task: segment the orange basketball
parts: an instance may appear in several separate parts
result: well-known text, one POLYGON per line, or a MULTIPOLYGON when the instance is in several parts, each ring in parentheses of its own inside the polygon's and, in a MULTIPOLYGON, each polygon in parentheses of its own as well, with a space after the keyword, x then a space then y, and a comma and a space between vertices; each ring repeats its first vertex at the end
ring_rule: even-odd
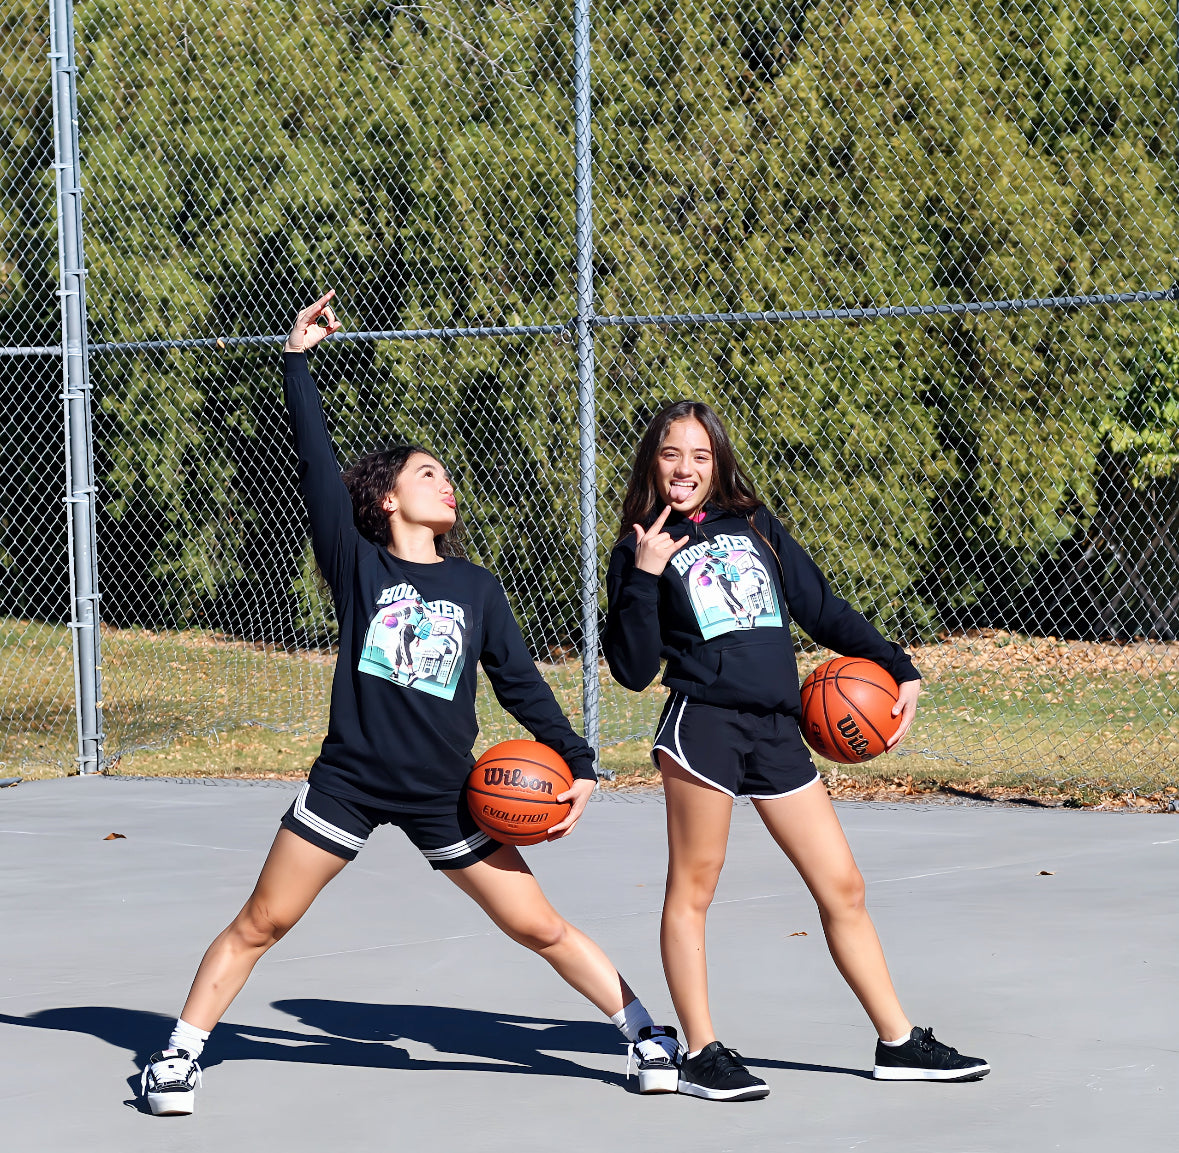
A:
POLYGON ((820 664, 801 685, 802 734, 813 750, 829 760, 847 764, 861 763, 884 753, 887 743, 900 727, 901 718, 890 715, 899 697, 899 686, 889 673, 876 663, 865 658, 839 657, 820 664))
POLYGON ((572 786, 573 777, 564 759, 544 744, 529 740, 509 740, 493 746, 478 759, 467 780, 468 807, 477 825, 497 841, 519 845, 536 844, 546 839, 548 830, 569 815, 571 804, 554 799, 572 786))

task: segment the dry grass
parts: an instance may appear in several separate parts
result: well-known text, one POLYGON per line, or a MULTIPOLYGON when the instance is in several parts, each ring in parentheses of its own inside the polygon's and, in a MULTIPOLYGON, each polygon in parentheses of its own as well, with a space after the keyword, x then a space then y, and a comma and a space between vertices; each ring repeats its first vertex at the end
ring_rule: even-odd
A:
MULTIPOLYGON (((1179 644, 1106 645, 981 633, 915 649, 914 656, 926 679, 917 724, 899 752, 853 768, 820 762, 833 796, 883 799, 965 795, 1060 804, 1159 810, 1174 803, 1179 772, 1179 644)), ((278 651, 198 633, 154 633, 142 630, 103 630, 107 772, 135 775, 268 777, 304 776, 323 735, 333 661, 328 654, 278 651)), ((57 776, 74 757, 73 681, 68 630, 46 624, 0 620, 1 776, 57 776)), ((658 685, 640 696, 623 691, 602 672, 603 766, 617 774, 611 788, 657 787, 645 743, 667 695, 658 685)), ((542 665, 559 701, 577 725, 581 720, 581 676, 577 664, 542 665)), ((485 744, 523 734, 499 709, 485 684, 478 709, 485 744)), ((803 653, 798 661, 803 675, 829 653, 803 653)))

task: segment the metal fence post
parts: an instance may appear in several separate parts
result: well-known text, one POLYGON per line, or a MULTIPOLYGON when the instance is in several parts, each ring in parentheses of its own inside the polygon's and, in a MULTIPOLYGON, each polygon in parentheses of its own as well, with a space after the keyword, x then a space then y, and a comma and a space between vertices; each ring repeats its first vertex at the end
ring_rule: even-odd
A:
POLYGON ((594 295, 592 195, 592 97, 590 0, 576 0, 574 8, 574 72, 575 166, 577 305, 576 321, 579 412, 580 564, 583 631, 582 647, 584 734, 596 753, 599 747, 598 608, 596 485, 596 432, 593 315, 594 295))
POLYGON ((86 318, 76 77, 72 0, 51 0, 50 11, 58 235, 59 293, 62 318, 62 366, 67 519, 70 556, 71 601, 79 774, 97 773, 102 767, 102 737, 98 615, 97 549, 95 523, 95 493, 86 318))

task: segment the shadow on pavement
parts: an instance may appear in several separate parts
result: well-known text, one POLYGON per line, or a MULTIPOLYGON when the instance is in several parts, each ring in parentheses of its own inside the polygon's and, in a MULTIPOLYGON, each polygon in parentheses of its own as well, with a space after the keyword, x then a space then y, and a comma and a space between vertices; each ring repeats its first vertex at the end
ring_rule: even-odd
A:
MULTIPOLYGON (((551 1052, 617 1054, 624 1052, 622 1039, 613 1025, 478 1011, 440 1006, 370 1004, 318 999, 276 1001, 272 1005, 317 1032, 302 1032, 223 1021, 219 1024, 200 1063, 207 1070, 225 1062, 260 1060, 399 1070, 455 1070, 584 1078, 624 1087, 626 1076, 589 1068, 551 1052), (395 1042, 400 1040, 428 1045, 440 1053, 439 1059, 413 1057, 395 1042)), ((127 1052, 140 1070, 153 1052, 165 1046, 175 1020, 152 1012, 107 1006, 80 1006, 49 1009, 23 1017, 0 1013, 0 1024, 91 1035, 127 1052)), ((126 1081, 136 1099, 126 1103, 138 1108, 139 1071, 126 1081)))

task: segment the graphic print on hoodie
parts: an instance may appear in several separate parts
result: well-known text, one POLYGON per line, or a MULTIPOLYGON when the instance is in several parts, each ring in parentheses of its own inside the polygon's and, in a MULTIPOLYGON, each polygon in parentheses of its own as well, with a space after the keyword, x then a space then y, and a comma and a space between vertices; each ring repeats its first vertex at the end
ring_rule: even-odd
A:
POLYGON ((682 581, 704 640, 735 631, 764 627, 782 628, 783 620, 774 584, 753 542, 745 535, 722 534, 710 540, 682 549, 670 558, 671 565, 682 581))
POLYGON ((359 671, 448 700, 452 700, 464 666, 468 647, 467 636, 471 607, 446 600, 425 601, 413 584, 402 582, 383 590, 378 599, 378 611, 368 624, 358 665, 359 671))

